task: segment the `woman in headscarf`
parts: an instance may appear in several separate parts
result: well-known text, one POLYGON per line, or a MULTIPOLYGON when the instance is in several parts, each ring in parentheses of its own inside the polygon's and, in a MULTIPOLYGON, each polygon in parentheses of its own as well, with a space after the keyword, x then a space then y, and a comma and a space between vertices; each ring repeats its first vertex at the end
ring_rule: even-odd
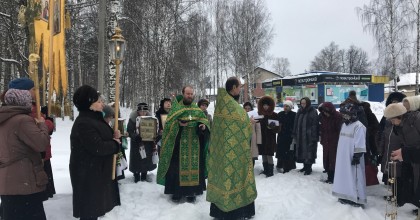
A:
POLYGON ((323 164, 324 168, 327 172, 328 176, 326 183, 333 183, 334 178, 334 174, 336 159, 337 147, 341 128, 342 124, 342 118, 340 113, 336 111, 335 106, 330 102, 323 102, 318 108, 320 112, 320 135, 321 139, 320 141, 323 147, 323 164))

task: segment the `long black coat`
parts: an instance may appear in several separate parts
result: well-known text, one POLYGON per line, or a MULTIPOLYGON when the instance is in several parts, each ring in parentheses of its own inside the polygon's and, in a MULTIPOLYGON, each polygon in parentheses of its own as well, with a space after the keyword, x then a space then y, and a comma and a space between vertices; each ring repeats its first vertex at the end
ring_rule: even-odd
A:
POLYGON ((286 114, 287 113, 283 111, 279 113, 278 114, 278 119, 281 125, 281 129, 280 132, 277 137, 277 150, 276 157, 279 158, 283 159, 287 159, 288 155, 286 154, 289 152, 293 139, 292 135, 295 117, 296 117, 296 113, 292 111, 290 111, 286 114))
POLYGON ((113 154, 118 152, 119 148, 118 143, 113 140, 113 130, 104 120, 101 113, 88 110, 80 112, 73 125, 70 137, 71 148, 70 163, 70 174, 73 191, 73 217, 97 217, 102 216, 113 209, 114 206, 120 205, 120 200, 118 186, 116 180, 112 180, 112 174, 113 154))

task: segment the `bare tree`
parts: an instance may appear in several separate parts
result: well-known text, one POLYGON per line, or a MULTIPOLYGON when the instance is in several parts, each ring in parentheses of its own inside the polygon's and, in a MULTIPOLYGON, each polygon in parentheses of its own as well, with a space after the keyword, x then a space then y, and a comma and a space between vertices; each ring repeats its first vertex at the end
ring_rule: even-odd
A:
POLYGON ((322 71, 327 71, 338 72, 342 71, 342 63, 343 51, 340 50, 338 45, 333 42, 331 42, 328 46, 321 50, 321 51, 314 59, 311 63, 310 68, 311 71, 319 70, 322 71))
POLYGON ((279 74, 283 76, 283 77, 286 76, 291 75, 290 66, 290 64, 288 58, 284 58, 282 57, 280 58, 275 58, 273 66, 274 71, 279 74))
POLYGON ((345 60, 343 73, 344 72, 356 74, 367 74, 368 72, 369 65, 368 56, 366 52, 364 50, 353 45, 351 45, 349 49, 345 52, 345 60))
MULTIPOLYGON (((378 50, 380 54, 389 54, 392 67, 389 76, 394 80, 395 90, 398 90, 397 81, 397 70, 401 52, 408 46, 407 35, 408 24, 407 19, 407 11, 404 6, 405 1, 397 0, 371 0, 369 4, 365 5, 361 8, 357 8, 357 12, 359 16, 364 24, 364 29, 369 31, 374 36, 378 50)), ((380 58, 385 58, 385 55, 380 55, 380 58)))
POLYGON ((401 56, 401 61, 399 70, 401 74, 410 73, 415 72, 416 68, 416 59, 412 54, 408 54, 404 53, 401 56))
MULTIPOLYGON (((252 85, 255 81, 253 71, 258 65, 260 65, 273 36, 272 32, 272 28, 269 23, 270 15, 265 5, 263 0, 244 0, 242 1, 234 1, 230 6, 231 10, 228 27, 224 33, 227 41, 223 42, 228 45, 230 54, 229 61, 232 66, 232 70, 235 75, 246 75, 246 78, 248 85, 252 85)), ((252 86, 248 86, 248 94, 251 95, 253 90, 252 86)))
POLYGON ((416 37, 415 44, 416 46, 415 51, 416 55, 415 62, 416 66, 415 67, 416 76, 415 87, 415 95, 419 95, 419 82, 420 62, 420 0, 409 0, 407 6, 408 4, 409 20, 411 25, 409 26, 413 29, 415 29, 415 39, 416 37))

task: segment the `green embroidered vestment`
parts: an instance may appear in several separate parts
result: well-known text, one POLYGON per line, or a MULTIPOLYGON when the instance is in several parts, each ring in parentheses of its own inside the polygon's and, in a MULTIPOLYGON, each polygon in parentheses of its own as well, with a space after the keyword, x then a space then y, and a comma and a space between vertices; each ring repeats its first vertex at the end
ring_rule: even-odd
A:
POLYGON ((257 196, 251 152, 250 142, 252 133, 250 121, 246 112, 224 89, 218 89, 218 93, 214 115, 212 130, 210 137, 208 161, 207 167, 208 171, 207 201, 213 203, 224 212, 228 212, 248 205, 254 201, 257 196))
POLYGON ((207 153, 207 149, 201 153, 200 149, 199 137, 197 133, 197 128, 199 123, 205 124, 209 129, 209 124, 207 118, 202 110, 194 103, 187 106, 183 105, 182 96, 178 96, 175 100, 172 101, 172 107, 166 121, 162 136, 162 143, 157 175, 157 183, 165 186, 165 177, 170 165, 176 139, 180 129, 179 120, 183 120, 188 121, 188 125, 182 129, 179 147, 179 174, 180 186, 194 186, 199 185, 199 174, 200 154, 203 153, 207 153))

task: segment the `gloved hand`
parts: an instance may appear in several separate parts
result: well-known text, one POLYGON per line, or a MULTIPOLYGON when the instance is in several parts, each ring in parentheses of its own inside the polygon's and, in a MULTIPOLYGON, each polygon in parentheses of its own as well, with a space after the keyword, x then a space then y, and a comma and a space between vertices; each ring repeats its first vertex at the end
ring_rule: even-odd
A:
POLYGON ((351 165, 356 165, 360 164, 360 159, 363 154, 364 153, 355 153, 353 156, 353 158, 351 162, 351 165))

